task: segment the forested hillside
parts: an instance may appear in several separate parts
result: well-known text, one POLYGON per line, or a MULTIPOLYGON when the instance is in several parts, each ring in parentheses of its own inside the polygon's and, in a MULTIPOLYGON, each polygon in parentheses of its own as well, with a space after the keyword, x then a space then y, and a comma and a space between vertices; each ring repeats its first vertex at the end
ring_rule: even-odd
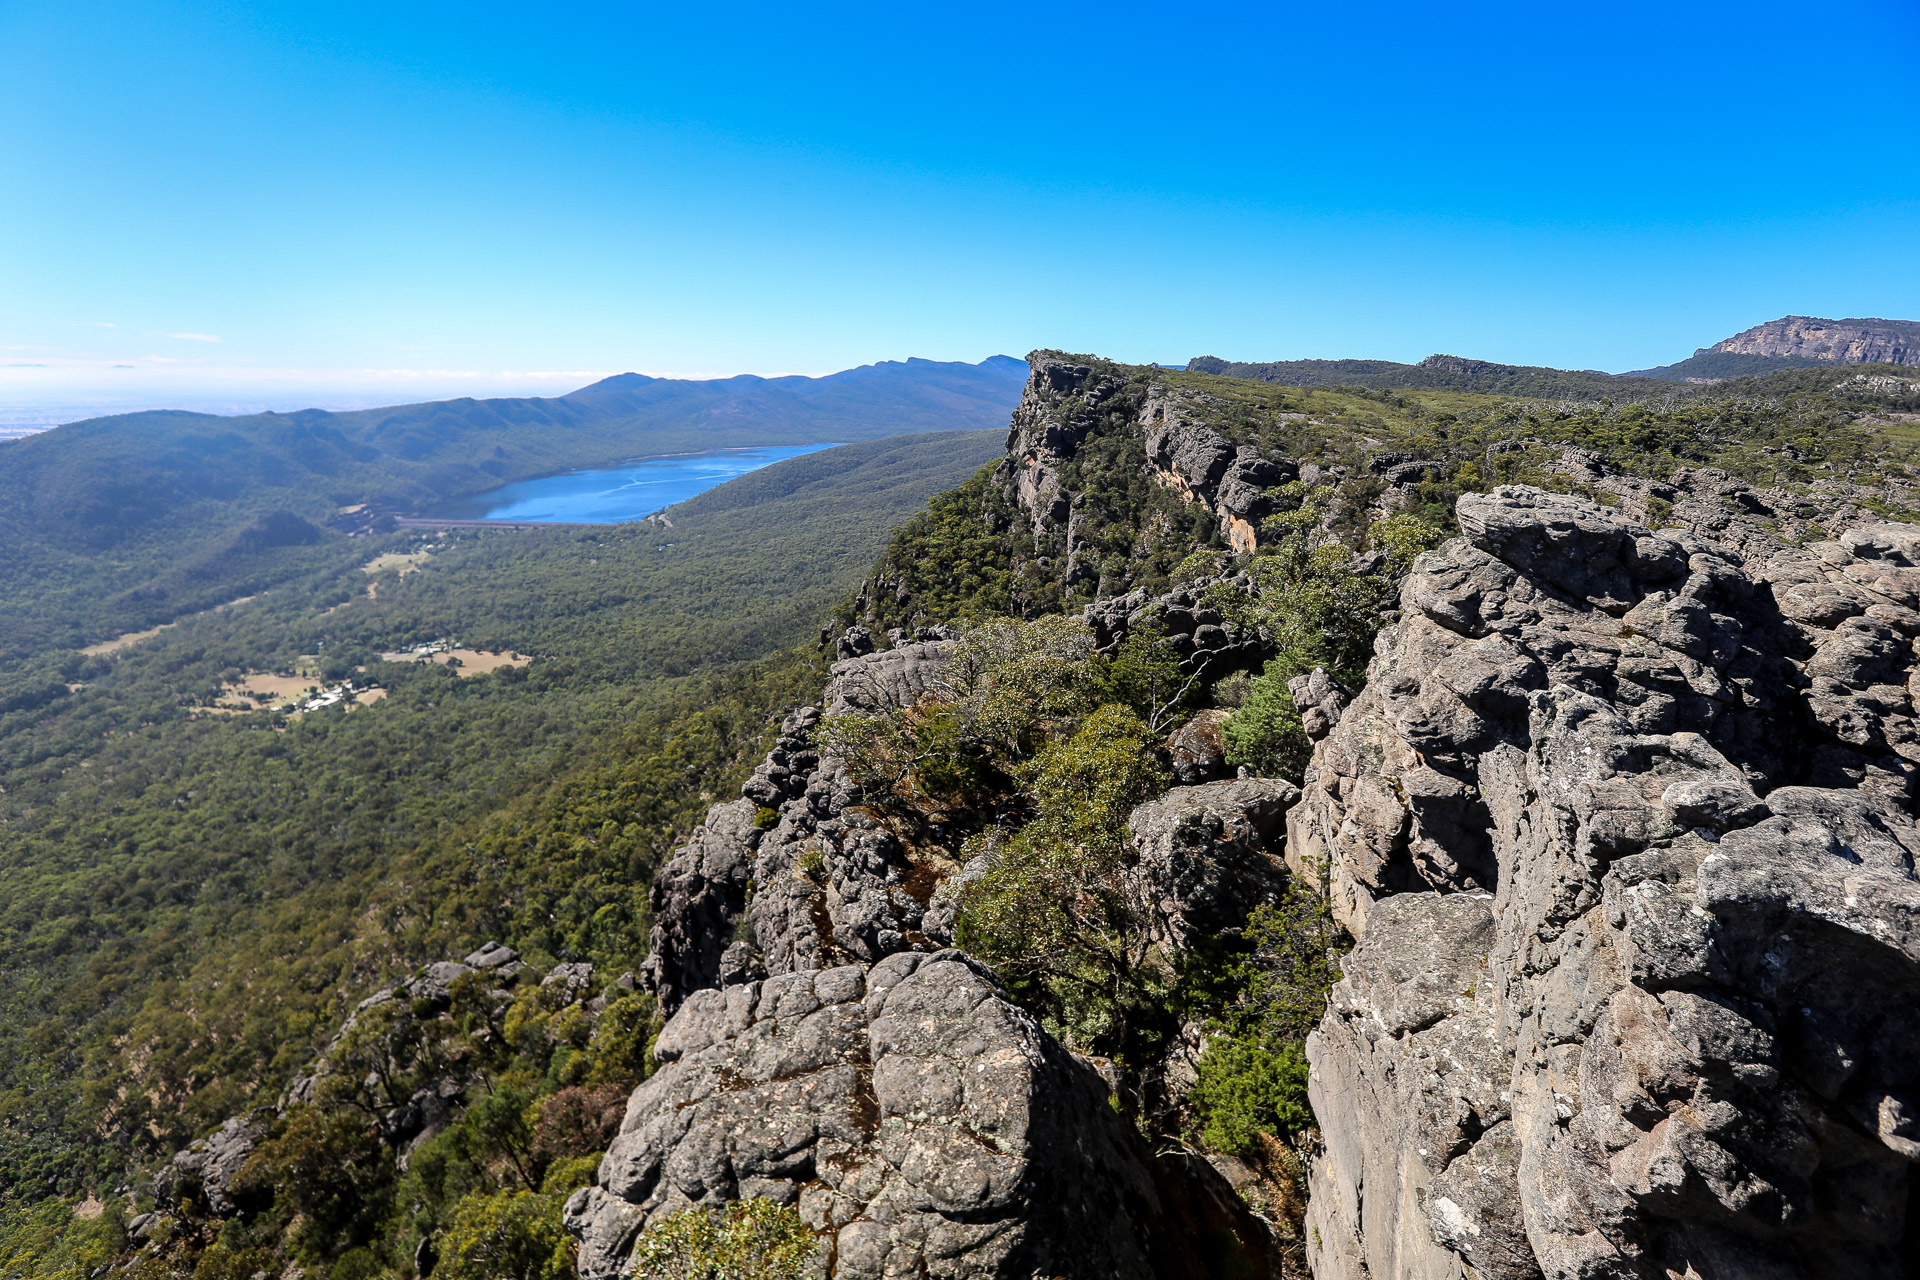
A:
POLYGON ((631 967, 644 947, 646 872, 702 803, 738 780, 777 713, 818 686, 818 662, 788 650, 862 574, 896 523, 1000 450, 1001 432, 931 433, 822 451, 754 473, 669 513, 670 526, 420 532, 321 543, 300 575, 235 608, 199 616, 111 654, 48 653, 27 664, 55 693, 0 714, 0 1183, 9 1201, 118 1185, 147 1159, 288 1082, 358 999, 390 973, 484 935, 514 936, 531 956, 631 967), (233 711, 226 687, 251 673, 296 673, 359 686, 355 700, 317 712, 233 711), (485 674, 381 656, 440 639, 532 658, 485 674))
POLYGON ((533 476, 640 456, 741 446, 869 440, 908 432, 993 428, 1003 424, 1025 374, 1020 363, 999 356, 975 366, 914 360, 865 366, 823 378, 783 377, 685 381, 624 374, 557 398, 447 401, 337 414, 320 410, 230 418, 180 412, 149 412, 79 422, 0 445, 0 533, 11 553, 0 569, 0 655, 86 644, 188 615, 317 566, 326 557, 323 529, 343 506, 402 512, 533 476))

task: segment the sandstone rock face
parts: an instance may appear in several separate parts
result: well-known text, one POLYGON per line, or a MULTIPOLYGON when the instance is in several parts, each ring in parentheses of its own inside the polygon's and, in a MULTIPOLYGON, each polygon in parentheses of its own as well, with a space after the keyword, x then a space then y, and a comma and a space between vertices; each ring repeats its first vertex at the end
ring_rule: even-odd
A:
MULTIPOLYGON (((1112 375, 1096 374, 1091 366, 1072 363, 1057 352, 1037 351, 1028 356, 1031 375, 1024 396, 1012 415, 1003 470, 1011 476, 1020 505, 1028 513, 1035 534, 1051 526, 1071 526, 1070 503, 1060 487, 1060 468, 1095 423, 1095 412, 1122 392, 1123 382, 1112 375)), ((1069 532, 1069 555, 1073 540, 1069 532)))
POLYGON ((1920 365, 1920 322, 1876 319, 1829 320, 1800 316, 1789 316, 1754 327, 1714 345, 1710 350, 1742 354, 1784 357, 1803 357, 1843 363, 1879 363, 1920 365))
POLYGON ((1251 551, 1257 543, 1259 522, 1278 508, 1266 490, 1299 477, 1298 463, 1288 458, 1267 456, 1255 445, 1233 443, 1200 420, 1205 396, 1157 385, 1144 399, 1120 378, 1052 351, 1035 351, 1027 357, 1033 374, 1011 421, 1006 456, 999 473, 1036 533, 1063 529, 1067 562, 1061 581, 1066 586, 1098 576, 1098 567, 1079 556, 1078 514, 1072 496, 1061 488, 1062 470, 1091 431, 1110 413, 1123 414, 1145 445, 1149 477, 1187 500, 1201 505, 1217 520, 1222 539, 1237 552, 1251 551))
MULTIPOLYGON (((1585 500, 1514 487, 1460 500, 1461 538, 1421 558, 1403 591, 1403 619, 1380 636, 1367 686, 1317 744, 1301 802, 1289 813, 1288 862, 1325 877, 1338 916, 1359 941, 1308 1052, 1326 1152, 1313 1164, 1309 1238, 1316 1277, 1894 1277, 1915 1274, 1920 1034, 1920 880, 1915 880, 1913 646, 1920 528, 1874 524, 1808 548, 1648 528, 1585 500)), ((1302 683, 1302 708, 1325 703, 1302 683)))
POLYGON ((849 661, 836 662, 830 670, 833 678, 827 693, 826 715, 839 715, 875 712, 913 706, 923 694, 935 689, 954 643, 950 640, 929 640, 897 644, 892 648, 849 661))
MULTIPOLYGON (((640 966, 640 977, 669 1014, 694 991, 720 985, 723 956, 732 940, 734 923, 744 909, 753 856, 762 832, 754 825, 758 807, 752 797, 713 807, 684 847, 674 852, 656 875, 650 894, 655 923, 651 927, 649 953, 640 966)), ((782 732, 782 748, 796 736, 782 732)))
POLYGON ((1278 508, 1264 490, 1298 478, 1298 465, 1293 460, 1266 458, 1256 446, 1235 446, 1217 432, 1197 421, 1178 394, 1160 392, 1147 401, 1139 419, 1146 436, 1147 454, 1154 478, 1187 500, 1201 504, 1218 518, 1222 537, 1235 552, 1250 553, 1258 544, 1258 523, 1278 508))
POLYGON ((636 1092, 595 1187, 581 1191, 567 1207, 568 1224, 584 1240, 579 1269, 588 1280, 617 1275, 636 1232, 662 1214, 751 1195, 795 1205, 821 1238, 819 1263, 834 1277, 1153 1276, 1146 1226, 1158 1215, 1157 1194, 1092 1068, 1065 1051, 1000 994, 990 976, 958 952, 896 954, 869 969, 856 965, 789 974, 693 996, 661 1034, 655 1055, 667 1064, 636 1092))

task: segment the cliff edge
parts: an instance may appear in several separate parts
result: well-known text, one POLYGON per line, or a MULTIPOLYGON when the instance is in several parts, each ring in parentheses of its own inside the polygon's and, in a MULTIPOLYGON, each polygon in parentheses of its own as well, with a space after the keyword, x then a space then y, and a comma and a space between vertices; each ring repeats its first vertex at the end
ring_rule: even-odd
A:
POLYGON ((1365 689, 1317 744, 1286 846, 1295 871, 1320 876, 1357 944, 1308 1053, 1324 1151, 1313 1166, 1309 1241, 1318 1280, 1575 1277, 1901 1277, 1916 1273, 1915 1161, 1920 1158, 1920 939, 1913 782, 1920 749, 1911 696, 1920 613, 1920 527, 1868 524, 1811 546, 1739 545, 1681 528, 1654 530, 1589 500, 1511 486, 1458 500, 1460 537, 1421 557, 1402 591, 1404 619, 1380 635, 1365 689))

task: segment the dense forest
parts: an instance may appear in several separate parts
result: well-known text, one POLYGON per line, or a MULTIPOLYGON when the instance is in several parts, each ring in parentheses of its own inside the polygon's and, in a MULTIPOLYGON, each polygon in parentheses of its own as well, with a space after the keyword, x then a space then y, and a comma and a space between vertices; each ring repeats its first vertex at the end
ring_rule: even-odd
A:
MULTIPOLYGON (((0 1276, 77 1276, 132 1255, 141 1275, 249 1276, 297 1262, 311 1275, 567 1276, 558 1202, 589 1179, 628 1089, 649 1071, 656 1012, 628 977, 645 959, 651 875, 712 801, 733 798, 789 708, 817 698, 830 654, 813 642, 819 627, 955 625, 982 675, 936 713, 828 725, 884 809, 1017 814, 965 850, 985 868, 965 894, 959 935, 1066 1044, 1122 1063, 1120 1108, 1206 1148, 1255 1158, 1280 1200, 1299 1191, 1287 1144, 1311 1128, 1299 1045, 1337 968, 1339 944, 1311 895, 1289 896, 1230 948, 1173 968, 1151 962, 1117 878, 1124 813, 1168 784, 1156 745, 1198 710, 1219 710, 1235 764, 1297 779, 1306 743, 1286 682, 1319 667, 1355 687, 1411 558, 1451 534, 1453 499, 1509 481, 1578 488, 1553 462, 1570 445, 1639 476, 1709 465, 1766 486, 1874 485, 1892 516, 1920 444, 1909 390, 1843 383, 1833 370, 1794 370, 1654 401, 1401 387, 1302 386, 1078 358, 1118 388, 1084 423, 1063 483, 1076 497, 1071 531, 1030 522, 1007 486, 999 431, 922 436, 820 452, 748 475, 645 524, 547 531, 262 532, 203 577, 194 615, 124 612, 117 580, 81 580, 57 609, 25 616, 0 699, 0 1276), (1229 442, 1312 464, 1270 486, 1258 552, 1235 554, 1212 515, 1152 480, 1133 415, 1171 393, 1229 442), (1096 598, 1180 590, 1271 649, 1264 665, 1195 682, 1151 627, 1101 655, 1073 617, 1096 598), (162 1159, 248 1112, 270 1129, 239 1184, 255 1198, 224 1209, 153 1181, 162 1159), (461 1063, 485 1098, 404 1160, 384 1133, 431 1063, 461 1063), (359 1007, 433 961, 456 960, 492 939, 549 976, 582 965, 579 985, 466 983, 359 1007), (217 710, 224 691, 249 673, 298 671, 382 694, 307 713, 217 710), (1166 1106, 1125 1069, 1196 1018, 1214 1030, 1191 1100, 1166 1106), (437 639, 533 659, 484 674, 382 656, 437 639), (114 653, 81 653, 107 617, 179 624, 114 653), (403 1038, 417 1075, 370 1083, 403 1038)), ((716 1254, 751 1237, 785 1258, 781 1222, 747 1217, 687 1246, 716 1254)), ((198 583, 190 544, 153 577, 198 583)), ((142 562, 162 565, 158 525, 142 562)))
POLYGON ((752 762, 769 722, 823 678, 817 658, 788 651, 871 562, 893 525, 1000 449, 998 431, 902 437, 807 455, 714 490, 659 524, 329 537, 273 588, 243 605, 194 617, 113 654, 45 651, 15 666, 12 705, 0 720, 0 1001, 4 1001, 0 1174, 9 1201, 116 1186, 144 1162, 286 1083, 357 1001, 391 973, 507 935, 532 958, 597 962, 617 975, 643 951, 646 867, 752 762), (246 673, 299 671, 384 695, 305 714, 216 708, 223 686, 246 673), (533 658, 485 675, 380 656, 441 638, 533 658), (403 552, 419 558, 372 574, 364 568, 403 552))

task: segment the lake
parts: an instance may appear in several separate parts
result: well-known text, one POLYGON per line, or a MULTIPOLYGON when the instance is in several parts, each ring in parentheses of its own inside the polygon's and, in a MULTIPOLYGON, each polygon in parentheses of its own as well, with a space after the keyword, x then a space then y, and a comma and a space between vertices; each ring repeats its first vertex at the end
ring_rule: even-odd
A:
POLYGON ((696 495, 736 477, 780 461, 836 446, 829 444, 725 449, 706 453, 646 458, 604 469, 582 470, 518 482, 438 508, 434 513, 443 517, 528 522, 612 524, 635 520, 696 495))

